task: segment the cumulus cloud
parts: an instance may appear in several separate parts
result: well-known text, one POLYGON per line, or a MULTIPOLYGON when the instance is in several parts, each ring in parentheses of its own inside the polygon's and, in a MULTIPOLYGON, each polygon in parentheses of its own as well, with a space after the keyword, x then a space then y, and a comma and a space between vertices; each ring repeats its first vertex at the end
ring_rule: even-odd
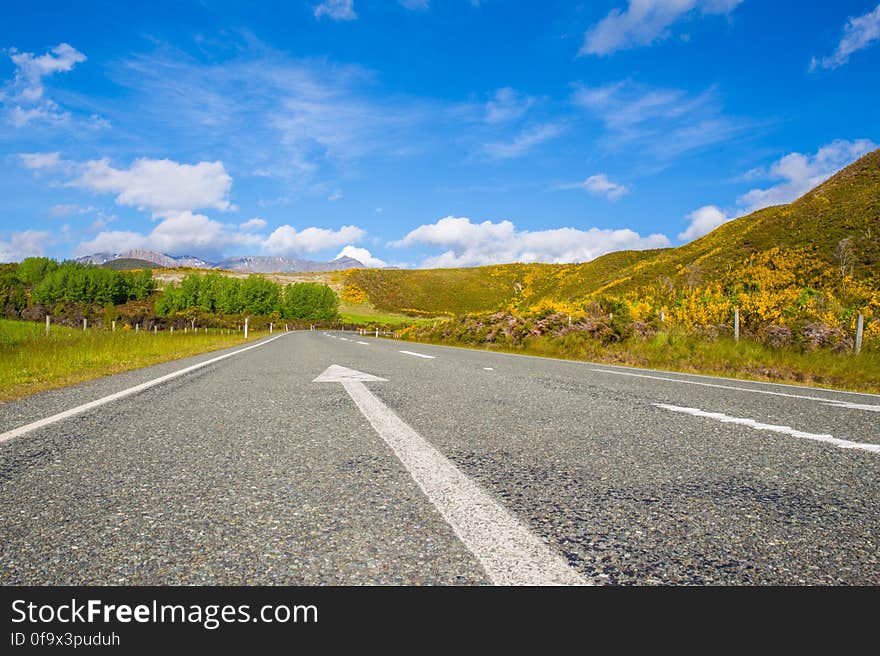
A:
POLYGON ((345 21, 358 19, 354 7, 354 0, 327 0, 314 7, 313 13, 316 18, 326 17, 336 21, 346 20, 345 21))
POLYGON ((28 52, 20 52, 13 48, 9 50, 11 59, 15 67, 14 77, 5 87, 0 96, 8 110, 8 119, 17 127, 22 127, 32 122, 41 120, 49 122, 60 123, 67 121, 71 115, 54 102, 45 97, 44 79, 57 73, 70 72, 76 64, 86 61, 85 55, 66 43, 61 43, 45 54, 38 56, 28 52))
POLYGON ((485 155, 494 159, 510 159, 522 156, 535 147, 562 134, 565 127, 560 123, 545 123, 527 127, 517 134, 512 141, 490 143, 483 146, 482 150, 485 155))
POLYGON ((48 231, 26 230, 12 232, 7 239, 0 239, 0 263, 9 262, 17 262, 27 257, 43 256, 46 252, 46 247, 53 242, 52 235, 48 231))
POLYGON ((260 244, 265 251, 274 255, 292 255, 302 253, 310 253, 340 246, 361 240, 366 234, 364 230, 356 226, 350 225, 343 226, 337 230, 314 227, 310 227, 300 231, 289 225, 285 225, 276 229, 260 244))
POLYGON ((373 256, 369 250, 351 245, 347 245, 338 253, 334 259, 338 259, 344 257, 348 257, 357 260, 368 267, 378 268, 387 266, 386 262, 373 256))
POLYGON ((845 25, 843 37, 834 52, 830 55, 821 59, 813 58, 810 67, 812 71, 817 68, 830 69, 835 69, 847 63, 851 55, 880 41, 880 3, 874 10, 864 15, 850 18, 845 25))
POLYGON ((264 229, 267 225, 266 221, 262 219, 257 217, 249 220, 240 224, 239 228, 245 231, 260 230, 264 229))
POLYGON ((111 166, 107 159, 89 161, 79 166, 79 176, 69 184, 101 193, 115 193, 118 204, 149 210, 156 216, 164 216, 188 210, 211 208, 223 211, 233 209, 227 197, 233 183, 222 162, 201 162, 193 165, 180 163, 166 159, 158 160, 142 158, 137 160, 127 169, 117 169, 111 166))
POLYGON ((877 144, 867 139, 852 140, 836 140, 820 148, 812 155, 795 152, 784 156, 766 168, 752 170, 747 174, 750 179, 761 177, 772 180, 779 180, 778 184, 765 188, 753 189, 737 198, 737 203, 744 208, 745 214, 769 206, 789 203, 823 182, 840 169, 851 163, 863 155, 877 148, 877 144))
POLYGON ((690 223, 686 229, 678 235, 679 240, 690 241, 707 234, 734 217, 730 216, 715 205, 708 205, 699 208, 686 216, 690 223))
POLYGON ((448 216, 432 224, 423 225, 413 230, 402 239, 390 244, 396 247, 426 246, 448 249, 439 255, 428 257, 422 264, 427 267, 450 267, 473 266, 514 262, 547 262, 558 263, 588 261, 608 252, 619 250, 655 248, 668 246, 670 242, 666 236, 657 233, 644 237, 629 229, 610 230, 593 228, 586 230, 563 228, 534 231, 519 231, 511 221, 473 223, 469 218, 448 216))
POLYGON ((592 55, 609 55, 617 51, 650 45, 658 41, 669 37, 671 33, 669 28, 678 21, 698 15, 725 15, 731 13, 743 0, 629 0, 626 10, 614 9, 603 19, 587 31, 579 56, 592 55))
POLYGON ((175 255, 197 255, 208 259, 219 258, 229 246, 244 247, 259 247, 262 241, 261 237, 209 218, 206 215, 185 211, 168 216, 160 221, 150 232, 145 234, 132 231, 104 231, 77 246, 76 253, 82 255, 100 252, 119 252, 131 249, 147 249, 175 255))

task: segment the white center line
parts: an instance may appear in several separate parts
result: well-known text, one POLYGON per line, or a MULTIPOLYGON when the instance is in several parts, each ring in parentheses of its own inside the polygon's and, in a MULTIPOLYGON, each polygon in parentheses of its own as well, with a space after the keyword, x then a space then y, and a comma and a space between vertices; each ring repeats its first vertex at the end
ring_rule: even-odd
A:
POLYGON ((361 341, 357 341, 356 343, 358 344, 365 345, 369 345, 369 343, 361 341))
POLYGON ((862 443, 836 438, 829 434, 816 434, 797 430, 787 426, 764 424, 748 418, 741 418, 715 412, 708 412, 693 408, 657 403, 653 403, 654 406, 674 412, 688 414, 693 416, 714 419, 723 423, 732 423, 746 426, 756 430, 770 431, 806 439, 828 443, 844 449, 857 449, 880 454, 880 444, 862 443))
POLYGON ((491 367, 484 367, 483 369, 487 371, 492 371, 495 370, 491 367))
POLYGON ((258 347, 263 346, 286 335, 282 334, 243 348, 179 370, 104 397, 11 430, 0 434, 0 443, 76 415, 147 389, 190 372, 258 347))
POLYGON ((344 337, 340 337, 341 340, 344 341, 349 341, 349 339, 344 337))
POLYGON ((880 405, 860 404, 812 396, 762 390, 730 385, 715 384, 669 377, 640 374, 596 368, 590 368, 591 371, 641 378, 673 382, 708 387, 734 390, 799 399, 804 399, 819 402, 834 407, 880 412, 880 405))
POLYGON ((561 554, 554 551, 455 465, 403 421, 365 386, 364 381, 383 381, 378 377, 332 364, 315 382, 340 382, 371 425, 397 456, 419 487, 448 523, 461 541, 480 562, 492 583, 496 585, 526 585, 533 586, 588 585, 587 581, 571 568, 561 554))
POLYGON ((434 359, 435 356, 418 353, 405 350, 399 350, 400 353, 418 357, 428 359, 434 359))

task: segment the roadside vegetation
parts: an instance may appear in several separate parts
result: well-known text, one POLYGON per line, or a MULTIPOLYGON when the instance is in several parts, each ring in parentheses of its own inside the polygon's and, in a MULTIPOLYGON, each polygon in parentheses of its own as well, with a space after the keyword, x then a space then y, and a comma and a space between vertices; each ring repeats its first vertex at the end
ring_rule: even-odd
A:
POLYGON ((410 326, 397 332, 399 338, 427 343, 692 373, 880 393, 880 348, 867 348, 857 355, 837 335, 819 331, 795 344, 772 346, 747 337, 737 341, 727 329, 707 329, 699 332, 653 325, 629 323, 621 319, 574 317, 570 326, 567 315, 558 314, 526 318, 503 313, 491 315, 473 315, 432 325, 410 326))
MULTIPOLYGON (((0 319, 0 401, 18 398, 37 392, 61 387, 104 376, 244 343, 243 332, 218 329, 191 331, 162 332, 138 331, 120 328, 116 332, 99 329, 76 329, 60 326, 52 326, 48 337, 43 324, 32 322, 0 319)), ((263 332, 249 334, 249 341, 267 335, 263 332)))

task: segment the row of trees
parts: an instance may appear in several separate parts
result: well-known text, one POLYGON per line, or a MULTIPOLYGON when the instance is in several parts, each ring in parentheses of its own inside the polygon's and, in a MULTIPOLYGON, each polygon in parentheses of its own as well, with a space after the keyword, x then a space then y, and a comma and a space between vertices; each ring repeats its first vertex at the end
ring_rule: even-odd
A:
POLYGON ((184 277, 179 286, 168 286, 156 302, 156 313, 161 316, 168 316, 194 308, 212 314, 249 314, 265 316, 276 314, 279 318, 330 321, 336 318, 338 311, 338 300, 336 295, 328 286, 317 283, 301 283, 282 285, 255 274, 244 279, 233 278, 217 273, 202 274, 190 273, 184 277))
POLYGON ((10 304, 13 311, 19 312, 25 307, 39 305, 47 306, 59 303, 79 303, 105 306, 122 304, 131 301, 144 301, 155 291, 156 287, 150 271, 131 272, 119 271, 68 261, 60 263, 48 258, 27 258, 19 264, 4 265, 0 277, 0 299, 4 308, 10 304))

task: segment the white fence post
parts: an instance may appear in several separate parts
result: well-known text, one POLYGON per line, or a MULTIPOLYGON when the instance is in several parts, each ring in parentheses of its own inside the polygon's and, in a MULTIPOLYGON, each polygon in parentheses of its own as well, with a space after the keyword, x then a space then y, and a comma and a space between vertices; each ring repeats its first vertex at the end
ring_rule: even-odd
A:
POLYGON ((379 336, 379 328, 377 327, 375 331, 375 337, 378 338, 379 336))
POLYGON ((50 315, 46 315, 45 322, 45 333, 47 337, 50 335, 50 315))
POLYGON ((740 337, 740 314, 739 309, 735 309, 734 314, 734 335, 735 341, 739 341, 740 337))
POLYGON ((859 354, 861 349, 863 336, 864 319, 862 314, 858 314, 857 325, 855 345, 855 354, 859 354))
POLYGON ((139 332, 139 323, 137 323, 136 326, 136 332, 139 332))
POLYGON ((271 321, 269 325, 269 331, 271 335, 273 332, 273 324, 271 321))
POLYGON ((111 323, 112 331, 113 332, 115 332, 116 328, 116 321, 114 320, 113 319, 111 323))
POLYGON ((157 334, 158 328, 157 329, 157 325, 154 324, 154 331, 153 329, 154 334, 157 334))
POLYGON ((246 318, 244 324, 244 338, 246 339, 248 338, 249 326, 249 318, 246 318))
POLYGON ((85 331, 87 328, 87 319, 85 318, 83 318, 83 330, 85 331))

